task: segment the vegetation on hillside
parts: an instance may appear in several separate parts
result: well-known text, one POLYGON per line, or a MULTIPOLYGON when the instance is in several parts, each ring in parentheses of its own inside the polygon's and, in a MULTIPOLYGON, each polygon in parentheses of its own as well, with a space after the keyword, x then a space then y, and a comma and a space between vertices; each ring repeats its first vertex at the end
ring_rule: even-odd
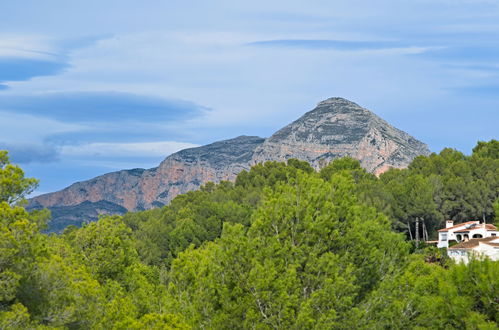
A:
POLYGON ((0 329, 58 328, 79 329, 230 329, 247 328, 270 329, 364 329, 449 328, 496 329, 499 319, 499 262, 473 259, 469 265, 455 265, 438 249, 414 244, 416 238, 432 238, 445 219, 494 221, 499 215, 499 141, 479 142, 470 157, 449 148, 428 157, 419 157, 405 170, 390 170, 378 178, 364 171, 356 160, 348 158, 338 159, 316 173, 306 162, 291 159, 287 164, 274 162, 257 165, 247 172, 242 172, 234 183, 207 184, 200 190, 179 196, 164 208, 103 218, 80 228, 70 226, 60 235, 40 233, 50 216, 46 210, 28 213, 22 206, 24 197, 36 186, 36 180, 25 178, 21 168, 9 163, 6 152, 0 152, 0 329))

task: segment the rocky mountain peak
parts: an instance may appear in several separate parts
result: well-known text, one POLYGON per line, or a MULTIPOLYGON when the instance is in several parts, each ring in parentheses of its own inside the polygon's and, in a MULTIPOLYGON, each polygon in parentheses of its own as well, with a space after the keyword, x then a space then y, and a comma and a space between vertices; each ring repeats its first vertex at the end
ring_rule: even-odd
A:
POLYGON ((333 110, 334 109, 344 107, 349 107, 349 106, 362 109, 359 105, 347 99, 340 97, 332 97, 327 99, 326 99, 317 103, 317 108, 315 109, 325 106, 331 106, 333 110))
POLYGON ((322 101, 312 110, 306 113, 298 119, 280 130, 267 140, 277 142, 283 139, 292 139, 298 141, 311 142, 315 141, 322 142, 326 140, 343 140, 346 138, 350 140, 362 137, 368 127, 368 125, 375 115, 368 110, 361 107, 355 103, 343 98, 335 97, 322 101))
POLYGON ((322 101, 318 103, 316 107, 312 110, 306 113, 300 118, 297 121, 305 119, 309 117, 330 116, 342 114, 347 115, 366 115, 364 116, 374 115, 372 112, 364 108, 353 102, 343 98, 339 97, 333 97, 322 101))
POLYGON ((254 163, 270 160, 279 160, 284 161, 290 158, 298 158, 308 161, 317 168, 337 157, 349 156, 360 160, 362 165, 368 170, 374 173, 380 173, 391 167, 404 167, 417 155, 430 153, 427 146, 404 132, 392 126, 369 110, 343 98, 333 97, 320 102, 316 107, 295 121, 276 132, 255 150, 254 163))

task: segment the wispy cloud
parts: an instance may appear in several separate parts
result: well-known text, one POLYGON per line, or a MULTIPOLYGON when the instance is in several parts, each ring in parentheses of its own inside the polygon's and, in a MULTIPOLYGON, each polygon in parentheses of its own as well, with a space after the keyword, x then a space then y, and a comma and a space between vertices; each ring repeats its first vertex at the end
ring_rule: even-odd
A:
POLYGON ((69 64, 63 61, 53 61, 40 59, 18 58, 12 58, 0 57, 0 82, 17 81, 23 81, 28 80, 34 77, 54 75, 64 72, 69 66, 69 64))
POLYGON ((396 48, 402 48, 415 47, 412 45, 397 41, 362 41, 340 40, 331 40, 319 39, 315 40, 311 39, 283 39, 279 40, 269 40, 257 41, 249 43, 246 45, 261 47, 283 47, 292 48, 315 49, 330 49, 347 51, 366 50, 393 49, 396 48))
POLYGON ((7 150, 9 153, 9 157, 12 162, 20 164, 27 164, 35 162, 42 163, 54 162, 59 160, 58 151, 52 146, 44 144, 13 143, 0 143, 0 150, 7 150))
POLYGON ((153 142, 109 143, 81 143, 72 145, 68 144, 59 146, 48 143, 4 143, 0 142, 0 150, 8 150, 11 161, 18 164, 45 163, 59 162, 62 159, 73 159, 73 161, 78 159, 84 162, 91 162, 94 166, 97 165, 107 167, 112 163, 125 163, 132 164, 134 160, 137 163, 143 163, 148 160, 154 159, 153 164, 155 164, 168 155, 183 149, 197 147, 197 144, 173 141, 155 141, 153 142))
POLYGON ((32 115, 19 113, 2 111, 0 106, 0 133, 0 143, 14 144, 18 143, 27 144, 36 144, 45 139, 48 135, 55 134, 65 134, 77 131, 85 130, 87 126, 71 123, 66 123, 41 116, 32 115))
POLYGON ((452 45, 444 47, 433 48, 421 56, 438 61, 442 61, 446 63, 459 62, 474 63, 483 65, 485 63, 497 63, 499 60, 499 45, 493 44, 483 44, 483 42, 474 42, 467 45, 452 45))
POLYGON ((88 36, 72 38, 59 39, 53 39, 37 35, 0 35, 0 84, 0 90, 8 88, 8 82, 26 81, 36 77, 51 76, 61 74, 71 67, 70 60, 70 53, 75 50, 87 47, 101 39, 109 37, 111 35, 88 36))
POLYGON ((27 35, 23 36, 0 35, 0 83, 7 88, 8 82, 19 81, 26 81, 35 77, 55 75, 63 72, 70 66, 67 61, 68 59, 55 48, 50 40, 44 37, 27 35))
POLYGON ((120 122, 130 120, 139 121, 158 121, 179 120, 191 117, 209 110, 206 108, 187 101, 166 99, 154 96, 147 96, 129 93, 117 92, 73 92, 69 93, 48 93, 28 95, 10 95, 0 96, 0 110, 41 116, 67 122, 120 122))
POLYGON ((104 166, 113 163, 127 163, 154 164, 173 152, 198 145, 163 139, 169 136, 179 138, 178 130, 172 129, 170 133, 166 125, 177 125, 183 121, 204 115, 208 109, 188 101, 164 99, 160 97, 146 96, 129 93, 107 92, 78 92, 76 93, 47 93, 27 95, 5 94, 0 96, 0 107, 6 120, 0 123, 0 129, 3 133, 0 142, 0 146, 10 151, 14 161, 25 164, 51 162, 62 160, 80 159, 85 162, 92 158, 93 166, 104 166))
POLYGON ((58 47, 56 47, 53 39, 39 34, 0 34, 0 57, 15 58, 23 58, 36 59, 53 60, 55 58, 60 56, 58 47))
POLYGON ((159 141, 155 142, 122 143, 92 143, 80 145, 64 146, 60 149, 61 155, 75 157, 101 157, 107 159, 117 157, 166 157, 164 156, 186 148, 198 147, 198 145, 190 143, 186 143, 173 141, 159 141))
MULTIPOLYGON (((463 95, 482 98, 484 97, 488 98, 499 99, 499 81, 498 83, 489 85, 481 85, 465 86, 450 88, 449 90, 455 94, 459 95, 463 95)), ((497 111, 495 108, 493 111, 497 111)))

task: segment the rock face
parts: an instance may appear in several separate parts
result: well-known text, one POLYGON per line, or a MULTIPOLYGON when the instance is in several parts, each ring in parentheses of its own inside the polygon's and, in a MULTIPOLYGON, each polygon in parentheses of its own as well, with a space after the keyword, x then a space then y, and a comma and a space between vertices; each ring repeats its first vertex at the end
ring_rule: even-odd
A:
POLYGON ((143 210, 166 205, 177 195, 193 190, 210 181, 233 180, 240 171, 247 170, 254 164, 267 161, 283 161, 293 158, 309 161, 314 167, 319 168, 335 158, 349 156, 360 160, 363 167, 376 174, 382 173, 391 167, 402 168, 407 166, 415 156, 430 154, 427 146, 404 132, 393 127, 371 112, 350 101, 340 98, 331 98, 319 103, 316 108, 280 130, 267 139, 248 136, 242 136, 196 148, 186 149, 168 156, 157 168, 124 170, 103 175, 87 181, 76 183, 60 191, 39 196, 30 200, 28 208, 39 208, 46 207, 52 210, 53 218, 50 225, 52 230, 60 230, 67 225, 95 220, 99 214, 119 214, 129 211, 143 210))
POLYGON ((200 147, 182 150, 169 156, 157 168, 124 170, 110 173, 82 182, 75 183, 63 190, 38 196, 29 200, 28 209, 50 208, 52 215, 52 220, 49 225, 51 230, 61 230, 69 224, 81 225, 81 223, 96 220, 100 214, 122 214, 128 211, 138 211, 166 205, 177 195, 191 191, 210 181, 216 182, 235 179, 236 175, 244 169, 249 169, 254 149, 263 143, 265 139, 259 137, 241 136, 236 138, 222 141, 200 147))

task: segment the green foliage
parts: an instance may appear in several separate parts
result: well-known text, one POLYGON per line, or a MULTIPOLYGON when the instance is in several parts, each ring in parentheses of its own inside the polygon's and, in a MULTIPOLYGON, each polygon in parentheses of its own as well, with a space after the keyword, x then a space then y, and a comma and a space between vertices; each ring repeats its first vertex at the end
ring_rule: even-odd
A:
POLYGON ((265 191, 263 202, 253 216, 252 224, 247 233, 241 225, 225 225, 222 237, 214 243, 210 243, 199 249, 191 248, 181 254, 173 263, 170 275, 170 293, 178 308, 190 320, 192 327, 223 328, 297 328, 329 328, 348 327, 350 311, 366 292, 372 289, 377 282, 395 270, 407 253, 407 246, 400 236, 390 231, 390 223, 373 209, 358 203, 353 191, 353 178, 347 174, 338 174, 327 183, 316 175, 299 173, 293 178, 265 191))
POLYGON ((12 205, 23 200, 25 196, 32 192, 36 188, 38 181, 32 178, 25 178, 23 170, 19 167, 10 163, 8 158, 7 151, 0 150, 0 202, 5 202, 12 205))
POLYGON ((291 159, 287 164, 276 162, 255 165, 249 172, 244 171, 239 174, 235 183, 223 182, 217 185, 209 182, 199 190, 180 195, 172 201, 170 205, 160 210, 152 210, 125 215, 123 221, 132 229, 136 248, 142 261, 151 265, 169 265, 174 258, 192 244, 198 247, 204 242, 213 240, 220 237, 224 223, 237 223, 249 227, 252 214, 257 207, 265 188, 271 188, 294 177, 300 172, 313 173, 313 169, 307 162, 291 159))
POLYGON ((22 207, 12 207, 6 202, 0 202, 0 209, 0 304, 11 304, 15 299, 18 291, 21 285, 21 278, 29 272, 38 256, 42 255, 44 251, 42 238, 38 235, 36 223, 30 222, 28 213, 22 207))
POLYGON ((291 159, 287 163, 269 162, 240 173, 235 182, 208 183, 199 190, 179 196, 164 208, 116 216, 106 216, 81 228, 68 227, 62 235, 41 234, 49 214, 45 210, 27 212, 20 203, 36 182, 25 178, 22 170, 9 164, 5 153, 1 153, 0 184, 0 329, 247 329, 434 329, 496 329, 499 318, 499 262, 472 260, 469 265, 454 265, 444 251, 421 244, 416 248, 405 239, 414 235, 416 219, 433 236, 444 218, 467 220, 474 218, 495 219, 499 213, 499 184, 498 141, 479 142, 470 157, 452 149, 445 149, 439 154, 416 158, 407 170, 389 170, 378 178, 362 169, 359 162, 350 158, 337 159, 317 172, 306 162, 291 159))
POLYGON ((82 257, 82 261, 96 276, 101 281, 108 279, 117 279, 120 274, 137 259, 137 255, 136 251, 133 247, 133 243, 131 239, 131 231, 123 222, 121 217, 115 216, 102 217, 99 222, 90 223, 74 233, 69 241, 71 244, 82 257))
POLYGON ((481 158, 499 159, 499 141, 494 139, 488 142, 479 141, 475 147, 473 149, 473 156, 481 158))
POLYGON ((445 149, 438 155, 434 154, 426 158, 422 157, 416 158, 408 170, 429 177, 433 177, 432 182, 435 188, 434 198, 439 210, 445 218, 464 221, 471 219, 492 220, 494 212, 492 205, 495 199, 499 197, 499 159, 494 152, 497 148, 498 142, 494 140, 487 143, 479 142, 471 158, 451 149, 445 149))
POLYGON ((495 329, 498 315, 497 296, 499 292, 497 273, 499 269, 499 262, 486 261, 472 261, 469 266, 462 265, 452 266, 448 269, 442 267, 436 264, 426 263, 417 257, 399 274, 381 283, 380 287, 369 296, 359 307, 360 315, 358 328, 394 328, 398 329, 411 328, 452 329, 456 328, 495 329))
POLYGON ((444 219, 451 219, 458 221, 480 220, 490 222, 495 219, 494 202, 499 196, 499 160, 496 153, 498 142, 493 140, 489 142, 479 142, 472 156, 467 156, 453 149, 446 148, 438 154, 432 154, 427 157, 422 156, 416 157, 407 169, 402 170, 392 169, 382 174, 377 182, 366 185, 364 190, 365 200, 390 217, 393 222, 393 228, 399 231, 405 231, 408 237, 415 238, 416 234, 415 222, 419 220, 420 237, 423 237, 422 224, 426 228, 429 238, 436 239, 436 230, 442 227, 444 219))
POLYGON ((495 225, 498 226, 499 226, 499 198, 497 199, 496 199, 493 205, 494 210, 495 214, 495 225))
POLYGON ((126 319, 117 323, 114 328, 117 329, 123 329, 140 330, 144 329, 159 330, 182 329, 190 329, 182 320, 181 318, 176 315, 172 314, 160 314, 153 313, 149 314, 146 314, 137 320, 133 320, 129 318, 126 319))
POLYGON ((101 311, 99 300, 102 296, 101 289, 98 282, 87 272, 84 266, 63 259, 57 255, 53 255, 38 262, 30 277, 25 279, 19 294, 19 298, 26 306, 36 321, 52 326, 68 326, 80 328, 92 328, 101 311))
POLYGON ((30 319, 30 316, 26 307, 19 303, 17 303, 4 310, 0 310, 0 329, 5 329, 22 330, 26 329, 33 328, 33 325, 30 319))
POLYGON ((340 158, 333 161, 325 167, 320 170, 320 175, 322 179, 326 180, 330 180, 334 174, 343 173, 350 173, 355 178, 357 183, 361 179, 366 177, 373 178, 373 175, 368 174, 361 166, 359 161, 355 159, 348 157, 343 157, 345 158, 340 158))

